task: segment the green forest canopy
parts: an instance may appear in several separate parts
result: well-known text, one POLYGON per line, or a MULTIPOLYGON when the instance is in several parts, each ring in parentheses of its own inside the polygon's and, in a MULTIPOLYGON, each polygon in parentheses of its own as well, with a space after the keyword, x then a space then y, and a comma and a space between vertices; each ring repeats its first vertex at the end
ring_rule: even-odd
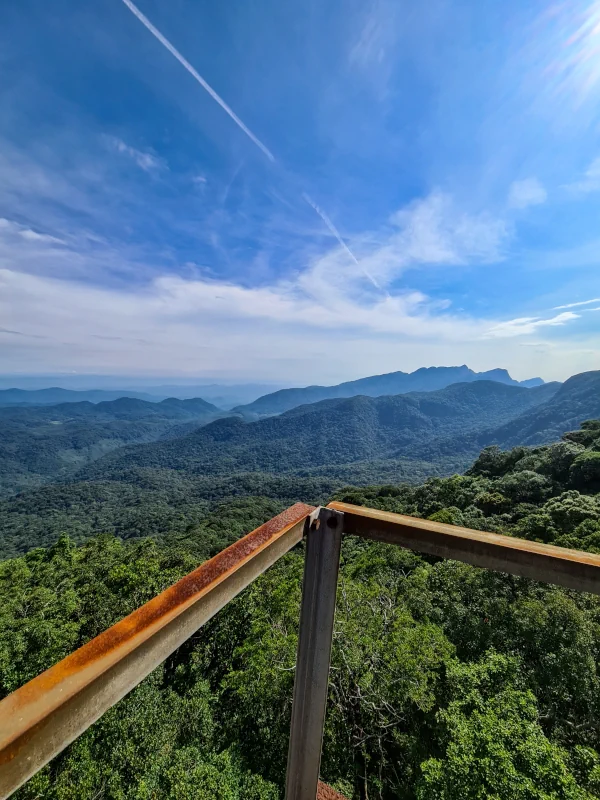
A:
MULTIPOLYGON (((352 798, 572 800, 600 797, 600 598, 349 538, 343 548, 322 769, 323 778, 352 798)), ((285 766, 303 559, 298 547, 243 593, 130 694, 17 793, 16 798, 128 798, 178 798, 274 800, 281 796, 285 766)), ((121 541, 112 535, 95 536, 80 547, 64 536, 52 545, 0 563, 0 692, 7 694, 134 609, 230 541, 277 511, 281 502, 241 498, 222 507, 222 514, 184 532, 148 540, 121 541)), ((417 487, 394 485, 341 490, 338 499, 600 553, 600 421, 589 421, 554 445, 533 448, 485 449, 466 475, 430 480, 417 487)))

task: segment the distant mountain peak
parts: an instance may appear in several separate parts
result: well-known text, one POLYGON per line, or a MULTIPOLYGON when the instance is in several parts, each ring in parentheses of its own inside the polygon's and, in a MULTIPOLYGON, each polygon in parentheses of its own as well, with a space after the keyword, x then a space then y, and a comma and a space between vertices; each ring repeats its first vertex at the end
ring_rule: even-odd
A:
POLYGON ((534 379, 521 383, 513 379, 505 368, 498 368, 478 373, 464 364, 460 366, 438 366, 422 367, 410 373, 400 371, 372 376, 331 386, 313 386, 285 389, 265 395, 245 406, 239 406, 234 410, 251 419, 282 413, 298 406, 327 399, 346 398, 358 395, 373 397, 440 390, 452 384, 486 380, 514 386, 524 385, 528 388, 543 383, 542 379, 534 379))

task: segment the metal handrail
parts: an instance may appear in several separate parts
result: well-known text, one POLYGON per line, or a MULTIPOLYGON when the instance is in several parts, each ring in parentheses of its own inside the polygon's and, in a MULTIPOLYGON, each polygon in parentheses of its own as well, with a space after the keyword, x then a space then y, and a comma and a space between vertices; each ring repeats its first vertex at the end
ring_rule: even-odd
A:
POLYGON ((0 799, 10 795, 134 687, 217 612, 306 535, 307 541, 285 800, 315 800, 317 792, 340 550, 342 533, 385 542, 432 555, 600 595, 600 556, 592 554, 337 502, 321 509, 298 503, 227 548, 124 619, 0 702, 0 799))
POLYGON ((600 556, 591 553, 559 547, 500 534, 486 532, 344 503, 332 502, 328 507, 344 514, 344 533, 357 535, 363 538, 385 542, 430 555, 459 561, 494 571, 503 572, 533 579, 542 582, 560 585, 579 591, 600 594, 600 556))
POLYGON ((236 542, 107 630, 0 701, 0 797, 6 798, 84 731, 107 710, 130 691, 234 597, 302 539, 307 520, 315 508, 298 503, 236 542))

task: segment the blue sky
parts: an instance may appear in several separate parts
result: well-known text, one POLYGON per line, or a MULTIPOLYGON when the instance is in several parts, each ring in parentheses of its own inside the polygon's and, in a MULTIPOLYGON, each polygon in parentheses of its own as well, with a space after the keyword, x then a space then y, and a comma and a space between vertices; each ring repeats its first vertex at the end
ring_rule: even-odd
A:
POLYGON ((433 0, 419 4, 397 0, 234 0, 219 4, 196 0, 78 0, 5 0, 0 41, 0 372, 178 376, 294 383, 329 382, 423 365, 467 363, 476 370, 505 366, 518 378, 562 379, 578 371, 600 368, 600 3, 433 0))

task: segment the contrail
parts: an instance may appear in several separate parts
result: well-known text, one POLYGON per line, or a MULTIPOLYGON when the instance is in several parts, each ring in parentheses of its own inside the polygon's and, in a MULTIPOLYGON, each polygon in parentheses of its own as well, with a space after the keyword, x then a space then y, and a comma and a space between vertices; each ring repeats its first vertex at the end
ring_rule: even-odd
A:
POLYGON ((346 244, 330 219, 314 202, 307 194, 303 192, 302 196, 307 203, 312 207, 319 216, 347 254, 354 262, 358 266, 359 266, 365 275, 378 290, 382 291, 382 287, 370 273, 369 271, 364 268, 346 244))
MULTIPOLYGON (((271 162, 275 162, 275 158, 271 152, 252 132, 208 83, 202 77, 188 61, 150 21, 137 7, 131 0, 122 0, 127 7, 158 40, 182 65, 221 107, 250 139, 267 157, 271 162)), ((303 193, 303 197, 319 216, 347 254, 362 271, 377 290, 383 291, 381 286, 371 274, 360 263, 346 244, 328 216, 315 204, 307 194, 303 193)), ((232 181, 231 181, 226 191, 227 195, 232 181)))
POLYGON ((225 102, 194 68, 133 3, 131 0, 122 0, 129 9, 142 23, 181 64, 224 110, 260 150, 268 157, 271 162, 276 161, 273 155, 269 150, 250 130, 243 122, 225 102))
POLYGON ((223 194, 221 202, 224 207, 228 197, 230 190, 237 176, 244 164, 243 160, 239 162, 239 163, 235 169, 232 176, 229 181, 227 185, 223 194))

